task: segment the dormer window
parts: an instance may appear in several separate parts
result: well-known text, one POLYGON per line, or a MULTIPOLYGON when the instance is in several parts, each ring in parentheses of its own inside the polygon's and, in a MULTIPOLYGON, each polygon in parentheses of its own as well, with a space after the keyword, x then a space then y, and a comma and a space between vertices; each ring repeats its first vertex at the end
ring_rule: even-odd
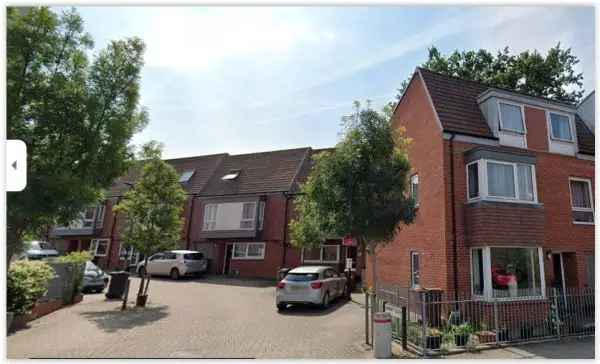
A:
POLYGON ((524 121, 523 112, 523 106, 521 105, 503 102, 499 102, 499 113, 500 129, 504 131, 508 131, 523 134, 525 133, 524 121))
POLYGON ((221 178, 221 179, 226 181, 228 180, 232 180, 236 179, 239 175, 240 174, 240 170, 238 169, 236 170, 230 170, 227 174, 222 177, 221 178))
POLYGON ((194 170, 186 170, 180 175, 179 182, 182 183, 187 183, 195 172, 194 170))
POLYGON ((549 116, 551 128, 551 138, 555 140, 566 142, 573 142, 573 137, 572 137, 570 117, 568 115, 554 112, 549 112, 549 116))

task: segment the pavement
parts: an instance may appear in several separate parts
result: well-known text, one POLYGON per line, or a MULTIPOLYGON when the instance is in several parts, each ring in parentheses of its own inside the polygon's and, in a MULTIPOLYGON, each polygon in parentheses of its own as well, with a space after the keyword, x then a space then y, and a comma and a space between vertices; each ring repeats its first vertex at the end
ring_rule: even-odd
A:
POLYGON ((273 282, 239 280, 226 278, 208 277, 176 281, 165 279, 152 279, 149 288, 149 300, 146 308, 133 308, 139 280, 132 277, 129 309, 121 311, 121 301, 106 300, 104 294, 86 295, 81 303, 57 311, 31 322, 25 328, 10 334, 7 339, 7 358, 359 358, 372 358, 372 352, 363 348, 364 332, 364 313, 359 304, 339 299, 326 310, 315 307, 291 307, 279 314, 275 307, 273 282))
POLYGON ((484 350, 476 352, 468 352, 447 356, 447 358, 454 359, 552 359, 594 359, 594 352, 595 344, 594 337, 588 337, 586 338, 568 338, 561 341, 550 341, 539 343, 525 344, 516 346, 494 349, 484 350))

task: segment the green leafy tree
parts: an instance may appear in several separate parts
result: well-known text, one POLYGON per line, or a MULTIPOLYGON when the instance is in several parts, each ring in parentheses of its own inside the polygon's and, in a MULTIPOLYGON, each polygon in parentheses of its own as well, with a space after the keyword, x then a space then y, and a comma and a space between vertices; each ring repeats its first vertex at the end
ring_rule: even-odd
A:
POLYGON ((376 285, 376 248, 391 241, 402 224, 410 224, 415 217, 414 201, 406 192, 407 182, 410 172, 410 166, 406 152, 409 141, 401 131, 393 132, 389 119, 383 113, 379 113, 369 108, 361 110, 359 103, 355 103, 356 113, 344 118, 346 127, 342 140, 336 146, 334 151, 321 153, 315 156, 315 164, 306 182, 302 187, 302 192, 297 202, 298 218, 290 222, 291 241, 293 245, 300 247, 317 247, 328 238, 350 235, 356 239, 361 248, 365 248, 373 262, 372 283, 376 285))
POLYGON ((19 193, 8 193, 7 223, 8 260, 22 249, 24 233, 41 237, 50 226, 69 223, 86 207, 101 200, 103 191, 111 185, 112 181, 126 171, 133 156, 129 143, 134 133, 142 129, 147 121, 147 113, 139 105, 140 74, 143 64, 144 43, 136 38, 114 41, 98 52, 90 64, 87 54, 92 50, 92 38, 84 32, 82 18, 72 9, 59 15, 45 7, 8 7, 7 12, 7 138, 24 140, 27 146, 28 179, 26 189, 19 193))
MULTIPOLYGON (((145 256, 145 266, 147 266, 149 255, 176 247, 180 237, 183 221, 181 216, 185 199, 185 192, 179 182, 179 176, 173 167, 161 159, 161 147, 156 142, 151 142, 143 146, 141 153, 143 166, 140 178, 129 191, 125 193, 123 201, 115 208, 116 212, 124 215, 126 221, 123 233, 123 240, 126 246, 131 246, 145 256)), ((146 296, 150 280, 144 269, 137 297, 146 296)))
MULTIPOLYGON (((508 46, 494 54, 484 49, 464 51, 456 50, 449 55, 445 56, 434 46, 429 49, 428 59, 421 67, 451 76, 477 81, 496 87, 509 89, 535 96, 543 97, 558 101, 573 103, 579 102, 584 93, 583 86, 583 74, 575 72, 575 66, 579 63, 579 59, 571 53, 571 48, 563 48, 559 42, 555 47, 549 49, 545 57, 535 50, 531 51, 527 50, 517 54, 511 54, 508 46)), ((401 97, 409 82, 410 78, 403 82, 394 101, 389 104, 394 105, 401 97)))

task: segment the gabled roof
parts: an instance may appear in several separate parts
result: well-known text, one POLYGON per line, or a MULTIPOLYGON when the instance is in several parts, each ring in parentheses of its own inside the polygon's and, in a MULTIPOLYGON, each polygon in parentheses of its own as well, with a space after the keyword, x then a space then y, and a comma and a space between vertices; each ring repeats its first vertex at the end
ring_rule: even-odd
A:
MULTIPOLYGON (((562 106, 571 107, 575 112, 575 105, 528 95, 522 93, 495 87, 491 87, 480 82, 463 79, 442 74, 418 67, 416 71, 422 78, 444 131, 485 138, 496 139, 493 134, 479 106, 478 101, 479 96, 487 91, 496 90, 500 92, 506 92, 562 106)), ((579 152, 586 154, 594 154, 594 136, 577 116, 576 121, 579 152)))
POLYGON ((212 196, 235 195, 253 194, 277 192, 290 192, 303 163, 311 148, 302 148, 227 156, 215 171, 204 189, 200 192, 200 196, 212 196), (230 180, 223 180, 222 177, 233 170, 239 170, 239 176, 230 180))
POLYGON ((305 160, 300 169, 290 190, 290 193, 299 193, 302 184, 307 180, 310 173, 315 163, 314 156, 322 152, 331 152, 335 150, 335 148, 322 148, 320 149, 311 149, 307 155, 305 160))
MULTIPOLYGON (((193 174, 187 183, 181 184, 187 193, 193 194, 199 192, 204 188, 217 167, 228 154, 209 155, 164 160, 168 163, 173 166, 180 176, 184 172, 194 170, 193 174)), ((123 182, 134 183, 140 178, 142 163, 139 162, 130 168, 127 174, 115 181, 108 194, 108 197, 114 197, 121 196, 131 187, 123 182)))

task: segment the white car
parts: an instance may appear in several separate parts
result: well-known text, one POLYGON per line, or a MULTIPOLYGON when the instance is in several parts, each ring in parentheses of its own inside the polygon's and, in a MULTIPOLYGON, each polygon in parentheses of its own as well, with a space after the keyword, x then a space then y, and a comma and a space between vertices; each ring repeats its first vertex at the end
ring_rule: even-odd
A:
POLYGON ((181 276, 192 275, 198 275, 206 272, 209 263, 202 253, 196 251, 186 250, 173 250, 164 252, 157 253, 149 257, 147 268, 142 260, 138 265, 136 271, 141 275, 147 273, 154 276, 168 276, 175 280, 179 279, 181 276))
POLYGON ((277 284, 276 293, 276 305, 278 310, 282 310, 286 308, 288 304, 309 304, 320 305, 327 308, 332 300, 345 294, 346 290, 346 277, 340 274, 333 268, 326 266, 302 266, 290 270, 282 280, 277 284))
POLYGON ((35 260, 59 256, 59 253, 54 247, 51 243, 44 241, 30 241, 25 243, 28 248, 25 253, 26 258, 30 260, 35 260))

